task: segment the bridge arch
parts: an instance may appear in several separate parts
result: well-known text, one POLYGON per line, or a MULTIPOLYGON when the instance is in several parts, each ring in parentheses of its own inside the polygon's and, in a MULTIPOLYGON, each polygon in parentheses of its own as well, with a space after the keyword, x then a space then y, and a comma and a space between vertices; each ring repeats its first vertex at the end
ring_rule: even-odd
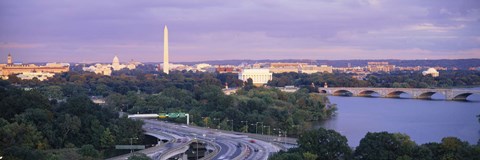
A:
POLYGON ((328 91, 324 89, 320 89, 319 92, 319 93, 324 94, 328 94, 328 91))
MULTIPOLYGON (((435 94, 441 94, 443 98, 444 97, 447 96, 443 94, 445 93, 433 91, 425 91, 427 92, 423 92, 416 97, 416 98, 421 99, 432 99, 432 96, 435 94)), ((446 99, 445 97, 444 99, 446 99)))
POLYGON ((467 101, 467 97, 473 94, 473 93, 466 92, 468 93, 463 93, 455 95, 452 99, 452 100, 463 101, 467 101))
POLYGON ((401 98, 401 94, 408 94, 410 98, 412 95, 412 93, 404 91, 398 90, 396 91, 395 91, 387 93, 388 94, 384 97, 391 98, 401 98))
POLYGON ((343 90, 343 89, 341 90, 337 90, 332 93, 334 96, 353 96, 353 93, 352 92, 348 90, 343 90))
POLYGON ((365 91, 360 91, 357 96, 368 97, 373 97, 373 93, 374 94, 382 95, 376 91, 372 90, 363 90, 365 91))

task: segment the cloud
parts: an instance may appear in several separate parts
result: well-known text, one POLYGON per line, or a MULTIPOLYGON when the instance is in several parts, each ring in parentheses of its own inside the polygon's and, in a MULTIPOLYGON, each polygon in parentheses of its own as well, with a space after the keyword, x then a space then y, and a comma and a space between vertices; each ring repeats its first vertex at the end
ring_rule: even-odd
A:
POLYGON ((15 43, 11 43, 3 42, 5 43, 0 43, 0 48, 3 49, 25 49, 38 48, 43 47, 46 45, 40 44, 27 44, 15 43))
POLYGON ((421 24, 414 25, 407 27, 408 30, 421 31, 439 32, 447 32, 453 30, 457 30, 461 29, 465 27, 465 25, 449 26, 437 26, 433 24, 429 23, 425 23, 421 24))
MULTIPOLYGON (((15 1, 0 1, 0 42, 25 45, 21 47, 11 45, 0 47, 0 57, 10 51, 35 56, 40 53, 45 60, 56 59, 62 55, 67 55, 66 60, 75 62, 78 58, 110 62, 112 55, 117 54, 121 57, 161 61, 157 56, 162 53, 163 27, 166 23, 169 27, 173 61, 193 61, 199 59, 224 59, 254 57, 263 59, 296 58, 287 51, 302 57, 341 59, 345 57, 388 57, 407 58, 416 57, 420 50, 430 52, 429 58, 440 57, 455 57, 449 53, 463 53, 463 51, 479 49, 478 40, 472 37, 480 37, 480 6, 477 0, 461 0, 457 1, 445 0, 428 1, 406 0, 300 0, 296 1, 278 0, 248 1, 199 0, 181 1, 174 0, 156 1, 143 0, 133 1, 127 0, 79 1, 45 0, 46 1, 25 0, 21 2, 15 1), (337 56, 312 54, 326 47, 334 48, 337 56), (387 53, 401 51, 401 55, 387 53), (141 53, 144 57, 135 56, 141 53), (385 52, 370 52, 380 50, 385 52)), ((457 58, 466 58, 476 54, 458 54, 457 58)))

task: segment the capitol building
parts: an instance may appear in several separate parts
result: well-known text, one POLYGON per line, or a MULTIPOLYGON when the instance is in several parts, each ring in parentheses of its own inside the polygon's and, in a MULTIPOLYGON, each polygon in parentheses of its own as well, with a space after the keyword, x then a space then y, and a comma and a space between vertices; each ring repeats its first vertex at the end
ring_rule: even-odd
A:
POLYGON ((126 68, 130 70, 136 69, 136 65, 137 66, 141 64, 140 62, 131 61, 127 64, 121 64, 118 57, 116 56, 114 56, 112 63, 113 64, 103 64, 97 63, 97 64, 86 67, 82 67, 83 71, 92 72, 93 72, 96 74, 100 74, 104 75, 111 76, 113 70, 114 71, 118 71, 123 69, 126 68))

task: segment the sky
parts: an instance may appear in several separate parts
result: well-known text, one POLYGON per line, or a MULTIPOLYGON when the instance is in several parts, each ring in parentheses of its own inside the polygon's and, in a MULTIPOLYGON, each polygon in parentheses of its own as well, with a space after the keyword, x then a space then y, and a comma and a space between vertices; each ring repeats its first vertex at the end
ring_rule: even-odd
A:
POLYGON ((185 62, 211 60, 250 59, 301 59, 324 60, 373 59, 451 59, 480 58, 480 0, 240 0, 80 0, 0 0, 0 63, 5 63, 7 55, 11 53, 15 62, 110 62, 116 54, 123 63, 132 60, 143 62, 163 62, 163 27, 167 24, 169 31, 170 62, 185 62))

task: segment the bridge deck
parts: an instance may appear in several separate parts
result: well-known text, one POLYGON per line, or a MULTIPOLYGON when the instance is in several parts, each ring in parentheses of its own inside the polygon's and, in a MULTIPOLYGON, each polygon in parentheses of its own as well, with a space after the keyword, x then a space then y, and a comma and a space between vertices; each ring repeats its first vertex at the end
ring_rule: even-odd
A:
POLYGON ((412 98, 421 99, 430 99, 432 95, 438 93, 442 94, 445 98, 445 100, 466 100, 469 95, 476 94, 480 94, 480 90, 462 89, 448 89, 440 88, 442 89, 426 88, 379 88, 361 87, 355 88, 357 87, 329 87, 327 88, 319 88, 319 93, 324 93, 332 95, 339 95, 362 96, 370 96, 374 93, 378 93, 381 97, 390 98, 396 98, 400 97, 400 94, 405 93, 409 94, 412 98))

